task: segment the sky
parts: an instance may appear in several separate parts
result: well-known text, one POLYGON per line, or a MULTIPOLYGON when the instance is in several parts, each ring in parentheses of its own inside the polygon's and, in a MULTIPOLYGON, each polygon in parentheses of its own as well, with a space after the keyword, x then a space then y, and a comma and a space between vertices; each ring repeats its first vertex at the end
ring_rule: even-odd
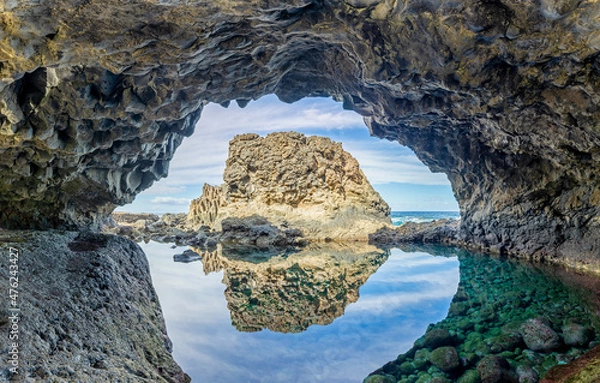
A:
POLYGON ((371 137, 362 117, 355 112, 342 109, 342 105, 329 98, 306 98, 293 104, 283 103, 274 96, 266 96, 241 108, 234 102, 227 108, 212 103, 206 106, 192 136, 185 139, 176 152, 170 165, 168 177, 158 181, 151 187, 138 195, 133 203, 119 208, 120 211, 145 212, 160 214, 167 212, 187 212, 191 200, 200 196, 203 184, 220 185, 228 153, 228 143, 236 134, 255 133, 262 135, 278 131, 296 131, 309 135, 325 136, 342 143, 343 148, 356 158, 369 181, 394 211, 459 211, 448 180, 444 174, 432 172, 420 162, 411 150, 394 142, 371 137))

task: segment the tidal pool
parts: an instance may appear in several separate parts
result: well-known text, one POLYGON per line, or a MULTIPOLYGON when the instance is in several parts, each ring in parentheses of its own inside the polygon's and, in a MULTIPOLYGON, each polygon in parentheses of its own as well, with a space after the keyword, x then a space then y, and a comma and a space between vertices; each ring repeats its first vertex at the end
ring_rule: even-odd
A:
POLYGON ((159 296, 176 360, 195 382, 359 382, 371 372, 410 347, 429 325, 444 319, 459 282, 458 259, 450 253, 445 256, 432 256, 424 252, 383 251, 370 246, 318 247, 294 254, 262 258, 254 256, 248 262, 244 256, 218 253, 204 254, 202 262, 174 263, 173 256, 187 248, 151 242, 141 245, 149 259, 154 285, 159 296))
POLYGON ((498 355, 507 360, 514 375, 518 369, 539 377, 554 365, 568 362, 595 344, 597 337, 597 308, 592 291, 598 291, 594 278, 588 279, 559 269, 545 268, 474 254, 456 248, 411 246, 384 251, 368 245, 343 245, 312 246, 302 251, 288 254, 260 253, 238 253, 221 250, 201 253, 203 260, 187 263, 174 262, 172 257, 188 248, 150 242, 141 245, 148 257, 154 284, 160 299, 176 360, 195 382, 360 382, 373 371, 399 381, 410 383, 436 378, 455 381, 465 374, 473 376, 478 363, 488 355, 498 355), (542 317, 555 331, 560 339, 554 350, 530 350, 519 334, 519 328, 526 320, 542 317), (446 371, 433 363, 428 353, 441 346, 455 348, 459 356, 459 366, 446 371), (585 344, 565 345, 562 329, 573 322, 586 328, 585 344))

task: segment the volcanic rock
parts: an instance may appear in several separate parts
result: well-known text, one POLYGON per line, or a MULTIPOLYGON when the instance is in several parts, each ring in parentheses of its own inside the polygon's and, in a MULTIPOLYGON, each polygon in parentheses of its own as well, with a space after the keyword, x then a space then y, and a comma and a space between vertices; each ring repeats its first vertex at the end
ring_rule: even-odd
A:
MULTIPOLYGON (((142 250, 132 241, 112 235, 68 232, 0 231, 0 250, 8 266, 9 254, 17 254, 10 263, 18 268, 0 267, 0 280, 18 282, 12 286, 15 302, 5 293, 2 299, 2 319, 10 318, 5 309, 16 308, 16 320, 0 321, 1 332, 8 334, 9 326, 16 336, 13 342, 2 342, 0 352, 7 357, 12 343, 16 343, 20 357, 19 373, 13 378, 26 377, 25 381, 112 382, 139 382, 143 381, 179 383, 189 382, 190 378, 183 373, 170 354, 172 346, 168 337, 158 298, 152 285, 148 262, 142 250)), ((4 363, 0 371, 0 378, 10 378, 9 363, 4 363)))
POLYGON ((223 178, 226 182, 219 187, 205 186, 202 197, 191 202, 187 221, 193 228, 205 225, 225 232, 225 218, 260 217, 278 227, 299 230, 304 238, 318 240, 332 239, 351 240, 367 240, 369 234, 384 226, 391 225, 390 208, 372 187, 359 167, 358 162, 338 144, 325 137, 309 137, 293 132, 270 134, 263 138, 255 134, 238 135, 230 143, 229 156, 223 178))
POLYGON ((588 268, 600 268, 600 180, 597 176, 600 165, 600 117, 596 107, 600 102, 600 43, 598 14, 600 4, 594 1, 421 1, 398 2, 371 0, 220 1, 216 2, 184 1, 53 0, 6 2, 0 6, 0 175, 0 226, 17 228, 96 227, 115 206, 131 202, 136 195, 167 174, 169 162, 183 138, 192 134, 205 102, 226 104, 235 99, 241 106, 264 95, 274 94, 287 103, 309 96, 330 96, 364 117, 371 134, 409 146, 431 170, 447 174, 461 209, 461 241, 486 249, 588 268))
POLYGON ((533 318, 526 321, 521 325, 520 330, 524 341, 528 348, 535 351, 550 351, 559 347, 561 344, 559 335, 553 330, 548 322, 542 318, 533 318))

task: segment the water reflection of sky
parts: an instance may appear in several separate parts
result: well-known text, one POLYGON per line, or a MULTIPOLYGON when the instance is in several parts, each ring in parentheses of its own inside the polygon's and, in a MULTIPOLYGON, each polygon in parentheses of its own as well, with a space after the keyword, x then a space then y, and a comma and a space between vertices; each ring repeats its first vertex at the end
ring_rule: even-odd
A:
POLYGON ((204 275, 201 262, 186 263, 174 263, 172 256, 184 249, 151 242, 142 246, 149 259, 154 284, 161 302, 170 338, 174 343, 174 358, 192 378, 192 382, 339 382, 360 381, 370 373, 409 348, 417 338, 424 334, 428 324, 437 322, 444 318, 459 281, 458 260, 454 258, 434 257, 425 253, 406 253, 399 250, 392 250, 390 257, 360 289, 360 299, 346 308, 345 314, 328 326, 314 325, 301 334, 281 334, 267 330, 251 333, 238 332, 232 325, 224 294, 225 287, 222 283, 223 272, 204 275))

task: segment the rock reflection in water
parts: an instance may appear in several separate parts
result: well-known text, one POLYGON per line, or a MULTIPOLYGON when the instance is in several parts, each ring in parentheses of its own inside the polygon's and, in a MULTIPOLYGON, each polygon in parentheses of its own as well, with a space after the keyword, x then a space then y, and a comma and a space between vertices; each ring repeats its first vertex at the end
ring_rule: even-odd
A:
MULTIPOLYGON (((204 254, 203 262, 173 263, 173 255, 185 251, 183 247, 174 249, 168 244, 150 242, 141 244, 150 261, 153 281, 159 295, 170 337, 173 341, 175 359, 195 381, 220 383, 245 382, 343 383, 360 380, 399 351, 409 349, 413 342, 425 332, 428 323, 438 322, 445 317, 458 283, 458 260, 450 251, 440 257, 420 252, 406 253, 392 248, 386 261, 387 254, 371 247, 347 247, 330 250, 320 249, 318 253, 301 261, 300 253, 284 255, 266 254, 249 256, 228 252, 227 257, 204 254), (345 312, 327 325, 312 325, 300 333, 283 333, 269 330, 242 332, 231 325, 229 286, 222 282, 232 280, 225 274, 254 275, 248 282, 250 297, 253 293, 262 305, 275 313, 275 308, 266 306, 272 297, 261 295, 260 291, 272 292, 259 284, 271 281, 263 274, 257 277, 249 271, 272 269, 281 273, 295 264, 312 277, 302 290, 276 273, 272 281, 288 283, 290 291, 306 292, 319 297, 319 308, 313 307, 308 299, 298 299, 294 302, 277 303, 277 309, 288 315, 301 313, 303 319, 320 315, 327 303, 316 292, 324 291, 343 301, 334 311, 345 312), (300 311, 291 305, 308 305, 300 311), (350 304, 356 297, 360 285, 360 299, 350 304), (336 270, 335 278, 326 280, 332 276, 332 270, 336 270), (221 270, 226 265, 234 271, 221 270), (351 253, 355 248, 360 254, 351 253)), ((256 327, 266 326, 264 313, 253 316, 245 312, 243 319, 256 327)), ((294 318, 294 328, 309 325, 294 318)), ((236 292, 244 290, 237 286, 236 292)))
POLYGON ((203 253, 197 249, 194 250, 202 254, 203 267, 206 274, 223 270, 223 282, 226 286, 225 295, 231 315, 231 321, 238 331, 253 332, 265 329, 282 333, 298 333, 315 324, 328 325, 343 314, 347 305, 357 301, 359 297, 359 289, 366 281, 389 257, 389 252, 366 244, 341 244, 329 243, 312 245, 298 252, 290 253, 264 252, 250 252, 242 253, 220 247, 215 251, 203 253))

